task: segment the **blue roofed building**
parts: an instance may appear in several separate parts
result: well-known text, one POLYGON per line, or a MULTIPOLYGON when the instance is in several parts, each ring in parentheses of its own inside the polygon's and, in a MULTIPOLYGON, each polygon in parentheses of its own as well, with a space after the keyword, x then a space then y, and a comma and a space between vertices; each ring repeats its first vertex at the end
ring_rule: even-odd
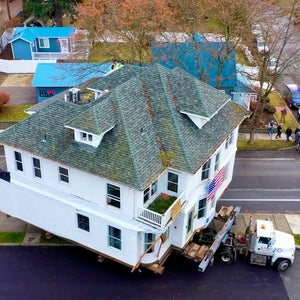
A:
MULTIPOLYGON (((80 33, 74 27, 16 27, 14 32, 14 36, 10 40, 13 57, 15 59, 35 60, 44 59, 58 59, 69 58, 71 54, 77 54, 77 58, 83 58, 82 56, 76 47, 79 41, 75 41, 74 37, 80 33)), ((81 49, 86 55, 87 49, 81 49)))
POLYGON ((106 63, 102 64, 98 63, 39 63, 37 66, 32 83, 32 87, 36 87, 37 92, 38 102, 41 102, 68 89, 81 84, 85 82, 94 78, 101 78, 111 71, 111 63, 106 63))
MULTIPOLYGON (((168 38, 160 38, 152 43, 153 62, 161 64, 170 69, 178 67, 199 79, 218 89, 222 90, 227 94, 231 96, 234 101, 239 97, 239 103, 249 103, 242 99, 245 95, 245 90, 253 94, 250 80, 247 84, 244 79, 240 82, 240 74, 238 77, 238 72, 236 64, 236 56, 234 48, 224 42, 223 38, 215 35, 205 35, 195 34, 193 41, 186 34, 177 34, 176 37, 172 36, 168 38), (240 93, 243 89, 242 96, 238 97, 236 93, 240 93), (245 87, 250 81, 250 85, 246 90, 245 87)), ((249 108, 247 104, 243 105, 244 107, 249 108)))

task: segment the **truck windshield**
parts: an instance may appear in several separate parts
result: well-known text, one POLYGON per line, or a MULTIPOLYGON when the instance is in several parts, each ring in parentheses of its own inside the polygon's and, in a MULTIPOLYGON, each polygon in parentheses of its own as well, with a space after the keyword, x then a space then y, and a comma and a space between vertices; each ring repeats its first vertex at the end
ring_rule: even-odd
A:
POLYGON ((258 241, 258 243, 267 244, 269 244, 271 240, 271 238, 261 237, 260 237, 258 241))

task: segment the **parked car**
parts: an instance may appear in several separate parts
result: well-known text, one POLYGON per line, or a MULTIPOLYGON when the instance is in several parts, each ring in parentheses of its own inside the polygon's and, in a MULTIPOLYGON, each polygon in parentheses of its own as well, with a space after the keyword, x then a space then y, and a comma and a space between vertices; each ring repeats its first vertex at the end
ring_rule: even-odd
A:
MULTIPOLYGON (((292 108, 300 109, 300 90, 297 84, 286 84, 284 90, 283 95, 285 100, 286 100, 289 107, 292 108)), ((299 115, 299 110, 298 113, 299 115)))
POLYGON ((267 65, 267 68, 270 74, 274 74, 275 73, 275 69, 276 67, 277 61, 274 57, 270 57, 267 65))
POLYGON ((261 53, 269 53, 269 47, 266 45, 264 40, 262 36, 258 36, 255 40, 255 41, 257 48, 258 52, 261 53))

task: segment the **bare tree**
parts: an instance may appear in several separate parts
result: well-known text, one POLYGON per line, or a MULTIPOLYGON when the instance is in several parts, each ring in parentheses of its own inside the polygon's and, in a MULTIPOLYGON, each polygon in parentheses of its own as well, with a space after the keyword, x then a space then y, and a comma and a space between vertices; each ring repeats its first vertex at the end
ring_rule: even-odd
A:
POLYGON ((254 144, 254 133, 262 114, 269 95, 278 82, 284 77, 293 75, 290 67, 300 62, 299 57, 300 46, 292 42, 293 34, 293 16, 298 0, 295 0, 290 7, 279 7, 271 2, 268 3, 268 10, 264 6, 264 11, 256 15, 261 17, 256 19, 257 23, 261 24, 259 34, 263 41, 265 47, 261 53, 256 52, 255 59, 255 64, 259 67, 258 80, 259 84, 258 89, 258 96, 257 98, 258 104, 252 114, 250 120, 250 134, 249 143, 254 144), (274 65, 272 70, 269 69, 272 62, 274 65))

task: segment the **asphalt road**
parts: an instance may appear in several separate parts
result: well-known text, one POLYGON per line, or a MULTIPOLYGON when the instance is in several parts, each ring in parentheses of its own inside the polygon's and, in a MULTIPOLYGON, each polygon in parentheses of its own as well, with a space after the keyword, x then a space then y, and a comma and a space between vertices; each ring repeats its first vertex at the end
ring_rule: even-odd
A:
POLYGON ((0 247, 0 260, 1 264, 0 275, 0 300, 23 299, 63 300, 96 299, 106 300, 123 299, 163 300, 174 299, 194 300, 227 299, 249 300, 258 299, 276 299, 285 300, 289 298, 280 275, 270 267, 251 266, 242 258, 232 265, 224 265, 217 263, 210 267, 203 273, 197 272, 197 264, 180 256, 175 254, 170 257, 166 264, 166 269, 163 275, 157 275, 145 270, 131 274, 128 268, 111 261, 106 261, 101 264, 97 263, 95 255, 81 248, 73 247, 0 247))
POLYGON ((300 154, 293 150, 288 150, 284 151, 237 151, 233 177, 231 184, 218 203, 218 205, 241 205, 244 212, 257 212, 300 213, 300 154))

